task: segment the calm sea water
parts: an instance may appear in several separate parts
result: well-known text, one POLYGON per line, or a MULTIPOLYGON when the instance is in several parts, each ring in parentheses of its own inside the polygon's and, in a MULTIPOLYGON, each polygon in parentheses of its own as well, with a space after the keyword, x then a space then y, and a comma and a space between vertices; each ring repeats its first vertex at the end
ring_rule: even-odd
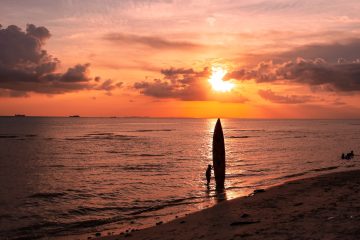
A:
POLYGON ((105 234, 150 226, 160 221, 166 221, 210 206, 221 200, 247 195, 255 189, 268 187, 296 178, 349 169, 360 168, 358 155, 352 161, 340 160, 340 154, 351 150, 360 153, 360 120, 245 120, 223 119, 227 160, 226 192, 219 195, 211 184, 210 190, 206 188, 204 174, 207 166, 211 161, 212 134, 216 119, 168 119, 134 118, 0 118, 0 238, 45 238, 66 236, 72 238, 85 238, 96 232, 105 234))

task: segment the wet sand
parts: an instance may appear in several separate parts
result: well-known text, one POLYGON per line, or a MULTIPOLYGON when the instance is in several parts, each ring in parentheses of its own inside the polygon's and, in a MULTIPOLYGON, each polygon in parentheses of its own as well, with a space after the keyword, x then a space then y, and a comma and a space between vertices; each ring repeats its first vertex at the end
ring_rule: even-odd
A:
POLYGON ((173 221, 142 230, 115 236, 101 238, 110 240, 121 239, 137 239, 141 240, 160 239, 174 240, 187 239, 216 239, 220 240, 243 239, 339 239, 360 239, 360 170, 335 173, 290 182, 256 193, 251 196, 221 202, 215 206, 173 221))

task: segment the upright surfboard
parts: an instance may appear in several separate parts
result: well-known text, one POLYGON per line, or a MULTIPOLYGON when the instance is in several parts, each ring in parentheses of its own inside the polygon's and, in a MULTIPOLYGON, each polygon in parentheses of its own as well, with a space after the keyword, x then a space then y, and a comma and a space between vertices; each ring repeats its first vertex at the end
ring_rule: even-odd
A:
POLYGON ((218 119, 215 126, 213 138, 213 165, 216 184, 216 188, 219 189, 223 189, 224 187, 225 175, 225 150, 224 137, 220 119, 218 119))

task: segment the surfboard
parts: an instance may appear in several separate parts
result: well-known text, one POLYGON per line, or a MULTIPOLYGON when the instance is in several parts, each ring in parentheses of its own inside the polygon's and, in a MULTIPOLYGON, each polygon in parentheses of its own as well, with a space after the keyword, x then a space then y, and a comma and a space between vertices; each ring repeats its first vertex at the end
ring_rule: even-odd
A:
POLYGON ((216 188, 218 189, 222 189, 224 188, 225 176, 225 150, 224 137, 220 119, 218 119, 215 126, 214 130, 213 141, 213 165, 216 184, 216 188))

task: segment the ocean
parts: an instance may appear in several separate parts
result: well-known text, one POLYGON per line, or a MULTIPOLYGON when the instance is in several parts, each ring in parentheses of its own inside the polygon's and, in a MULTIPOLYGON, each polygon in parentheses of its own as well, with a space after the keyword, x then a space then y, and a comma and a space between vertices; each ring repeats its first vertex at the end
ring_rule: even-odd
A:
POLYGON ((59 238, 86 239, 98 232, 105 235, 151 226, 212 206, 218 202, 248 195, 256 189, 262 189, 294 179, 323 174, 329 172, 359 169, 359 155, 351 160, 341 160, 340 155, 354 149, 355 154, 360 153, 360 120, 258 120, 222 119, 225 138, 227 168, 225 190, 222 194, 215 191, 213 178, 208 189, 205 184, 205 171, 208 164, 212 164, 212 134, 216 119, 116 118, 62 118, 40 117, 0 117, 0 238, 16 239, 59 238))

